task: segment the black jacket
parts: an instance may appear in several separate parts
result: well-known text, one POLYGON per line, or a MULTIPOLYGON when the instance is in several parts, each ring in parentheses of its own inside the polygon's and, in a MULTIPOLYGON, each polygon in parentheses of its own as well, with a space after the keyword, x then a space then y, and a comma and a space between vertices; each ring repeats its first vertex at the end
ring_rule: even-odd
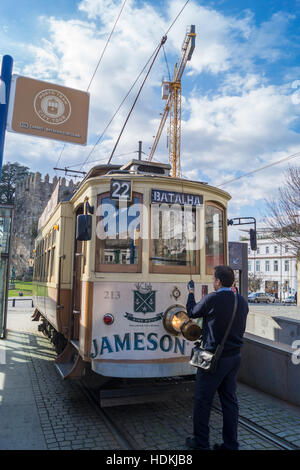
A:
MULTIPOLYGON (((188 315, 192 318, 196 318, 203 317, 202 332, 202 340, 204 349, 214 352, 216 348, 221 342, 223 338, 229 322, 232 316, 234 304, 234 293, 231 291, 216 291, 205 296, 200 302, 196 304, 193 293, 190 292, 187 303, 187 309, 188 315)), ((246 326, 246 320, 248 312, 248 302, 238 293, 238 304, 236 314, 230 331, 224 346, 222 357, 238 354, 243 343, 243 337, 246 326)))

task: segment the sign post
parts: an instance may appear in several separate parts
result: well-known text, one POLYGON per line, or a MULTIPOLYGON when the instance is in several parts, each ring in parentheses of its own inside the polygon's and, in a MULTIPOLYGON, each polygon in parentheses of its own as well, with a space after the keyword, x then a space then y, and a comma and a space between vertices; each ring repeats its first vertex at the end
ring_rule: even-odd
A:
POLYGON ((8 107, 9 101, 11 80, 13 64, 13 60, 11 56, 5 55, 2 60, 1 74, 0 83, 0 182, 1 180, 2 170, 2 166, 4 147, 5 135, 7 119, 8 107))
POLYGON ((9 104, 7 120, 7 130, 11 132, 15 132, 27 135, 62 141, 75 144, 86 145, 87 141, 89 102, 89 93, 67 87, 22 76, 13 75, 11 81, 10 103, 9 104))
POLYGON ((4 339, 6 335, 6 328, 7 306, 8 293, 9 273, 10 252, 11 242, 12 225, 13 217, 13 204, 0 204, 0 243, 1 247, 0 262, 0 339, 4 339))

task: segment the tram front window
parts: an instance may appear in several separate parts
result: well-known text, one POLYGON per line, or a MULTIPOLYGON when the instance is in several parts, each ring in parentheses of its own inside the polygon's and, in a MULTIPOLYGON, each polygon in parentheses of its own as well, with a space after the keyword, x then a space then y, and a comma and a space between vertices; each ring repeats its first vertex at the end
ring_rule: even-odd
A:
POLYGON ((206 274, 213 274, 213 270, 214 266, 221 265, 225 263, 224 254, 224 210, 212 204, 207 204, 205 210, 206 232, 206 274))
POLYGON ((119 271, 138 271, 138 267, 140 263, 140 241, 139 237, 140 227, 140 223, 139 219, 141 211, 141 199, 137 196, 133 197, 131 202, 111 200, 109 196, 100 196, 98 200, 98 215, 99 217, 97 225, 96 260, 96 271, 114 270, 119 271))
POLYGON ((169 272, 189 272, 195 270, 197 262, 196 239, 196 209, 191 207, 187 207, 164 204, 152 204, 151 219, 152 257, 151 255, 152 268, 154 272, 158 271, 160 265, 162 270, 166 269, 169 272))

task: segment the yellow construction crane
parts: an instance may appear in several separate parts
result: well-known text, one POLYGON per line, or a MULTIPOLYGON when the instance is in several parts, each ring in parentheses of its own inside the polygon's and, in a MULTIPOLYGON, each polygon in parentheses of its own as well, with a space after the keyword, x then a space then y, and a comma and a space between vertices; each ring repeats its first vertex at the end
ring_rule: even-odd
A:
POLYGON ((196 35, 195 30, 195 24, 188 27, 182 47, 182 54, 179 65, 175 64, 173 75, 173 81, 162 81, 162 98, 167 100, 161 120, 149 157, 149 161, 151 161, 155 151, 163 129, 169 112, 170 112, 169 135, 169 162, 172 168, 172 177, 181 177, 180 157, 181 135, 181 80, 187 61, 191 59, 195 46, 195 39, 196 35))

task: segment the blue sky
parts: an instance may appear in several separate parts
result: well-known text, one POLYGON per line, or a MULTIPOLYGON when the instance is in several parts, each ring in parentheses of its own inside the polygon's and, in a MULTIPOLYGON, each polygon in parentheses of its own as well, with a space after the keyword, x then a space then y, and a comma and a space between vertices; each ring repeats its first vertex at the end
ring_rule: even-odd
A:
MULTIPOLYGON (((245 0, 241 2, 230 0, 203 1, 191 0, 169 33, 165 48, 170 70, 180 56, 180 50, 187 25, 196 24, 196 48, 182 78, 182 169, 184 176, 205 181, 217 186, 240 175, 300 151, 300 20, 300 0, 245 0)), ((62 0, 51 2, 36 0, 0 1, 0 55, 9 54, 14 58, 14 73, 86 90, 106 41, 122 4, 121 0, 62 0)), ((66 145, 58 162, 63 147, 61 143, 7 133, 4 161, 17 161, 30 167, 30 170, 55 175, 53 167, 75 165, 73 169, 80 169, 112 116, 164 33, 184 4, 185 0, 157 1, 128 0, 114 34, 90 88, 91 98, 88 146, 66 145)), ((161 100, 161 78, 168 75, 164 56, 160 54, 148 79, 118 147, 113 162, 124 163, 135 156, 139 140, 143 140, 143 151, 149 153, 164 104, 161 100)), ((229 216, 266 216, 265 198, 276 197, 278 188, 283 183, 286 164, 281 164, 224 186, 232 196, 229 216)), ((102 163, 107 161, 135 95, 136 87, 89 158, 88 163, 98 159, 102 163)), ((167 162, 166 126, 155 155, 156 160, 167 162)), ((300 159, 296 158, 290 162, 297 165, 300 159)))

